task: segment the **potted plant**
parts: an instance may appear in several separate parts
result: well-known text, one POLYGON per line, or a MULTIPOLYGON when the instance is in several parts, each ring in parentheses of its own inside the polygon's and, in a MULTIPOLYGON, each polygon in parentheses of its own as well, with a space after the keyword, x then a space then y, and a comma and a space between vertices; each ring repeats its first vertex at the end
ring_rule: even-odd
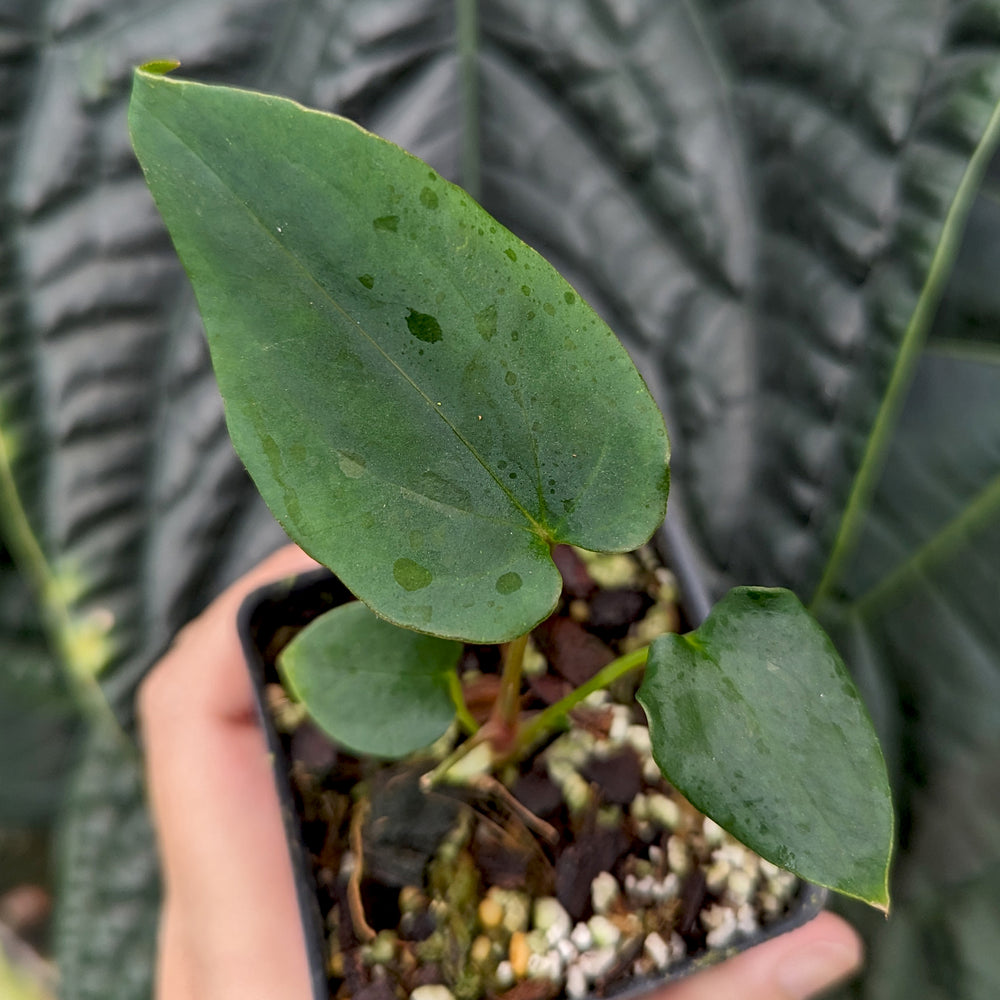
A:
MULTIPOLYGON (((743 586, 725 596, 701 625, 684 636, 669 632, 625 649, 541 711, 524 713, 521 687, 534 631, 557 607, 575 551, 626 553, 643 547, 665 517, 669 443, 659 410, 614 334, 549 264, 427 165, 348 121, 274 97, 174 80, 162 62, 137 71, 130 114, 133 145, 198 297, 235 447, 287 534, 333 571, 347 589, 281 652, 280 670, 313 719, 344 748, 383 759, 403 759, 422 790, 487 788, 522 825, 545 839, 551 832, 505 785, 540 745, 567 753, 566 776, 580 766, 579 751, 560 743, 572 715, 602 707, 627 730, 639 722, 638 707, 608 700, 607 689, 645 673, 635 696, 648 718, 648 751, 664 778, 704 815, 767 861, 814 883, 887 909, 893 821, 885 769, 867 714, 832 643, 791 592, 743 586), (487 713, 477 717, 470 699, 489 645, 502 649, 487 713), (455 669, 471 649, 476 670, 455 669)), ((468 830, 446 835, 430 851, 431 886, 415 888, 446 897, 460 884, 468 830)), ((469 934, 459 971, 500 964, 487 934, 469 934)), ((370 936, 357 877, 346 871, 350 933, 370 936)), ((567 914, 544 905, 532 928, 507 927, 506 946, 562 922, 567 914)), ((363 957, 372 964, 399 952, 398 936, 374 934, 363 957)), ((449 985, 463 999, 499 989, 467 978, 449 985)), ((635 564, 635 588, 658 595, 655 571, 635 564)), ((362 807, 349 823, 357 862, 366 828, 362 807)), ((579 814, 593 824, 610 818, 584 802, 579 814)), ((536 960, 534 979, 550 985, 557 977, 536 960)), ((490 923, 476 905, 458 924, 490 923)), ((370 809, 370 784, 355 796, 370 809)))

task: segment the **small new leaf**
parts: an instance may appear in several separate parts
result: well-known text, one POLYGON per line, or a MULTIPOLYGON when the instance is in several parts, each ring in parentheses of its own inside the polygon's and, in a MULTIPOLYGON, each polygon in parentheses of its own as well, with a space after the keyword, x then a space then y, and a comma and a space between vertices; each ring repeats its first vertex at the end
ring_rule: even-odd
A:
POLYGON ((645 678, 637 696, 649 719, 654 758, 665 776, 696 806, 761 856, 807 880, 888 910, 888 870, 892 850, 894 821, 886 768, 867 712, 832 642, 791 592, 777 589, 737 588, 720 601, 701 627, 689 636, 666 635, 652 643, 645 678))
POLYGON ((281 653, 278 664, 289 691, 304 703, 314 721, 340 744, 355 752, 397 759, 428 745, 444 733, 456 714, 449 684, 463 647, 459 643, 398 628, 376 617, 364 604, 353 602, 333 609, 311 623, 281 653))

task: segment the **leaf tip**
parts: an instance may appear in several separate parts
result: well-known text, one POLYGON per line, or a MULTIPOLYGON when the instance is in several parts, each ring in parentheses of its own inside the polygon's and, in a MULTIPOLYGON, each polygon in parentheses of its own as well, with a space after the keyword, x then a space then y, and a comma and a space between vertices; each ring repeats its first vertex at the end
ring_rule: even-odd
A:
POLYGON ((176 69, 181 65, 180 61, 176 59, 161 59, 146 62, 138 67, 139 72, 157 76, 164 76, 176 69))

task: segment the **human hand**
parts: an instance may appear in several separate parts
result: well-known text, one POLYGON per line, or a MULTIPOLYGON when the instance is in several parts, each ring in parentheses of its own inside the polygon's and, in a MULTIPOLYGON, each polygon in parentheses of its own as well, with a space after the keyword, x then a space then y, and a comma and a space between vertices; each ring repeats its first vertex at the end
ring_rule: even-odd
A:
MULTIPOLYGON (((138 705, 146 750, 148 786, 163 868, 165 892, 157 968, 157 1000, 305 1000, 311 996, 304 940, 280 811, 264 737, 257 724, 252 689, 235 626, 238 607, 249 593, 268 582, 315 568, 316 564, 293 546, 273 554, 219 597, 197 620, 188 625, 142 686, 138 705)), ((861 947, 855 932, 841 919, 825 912, 805 926, 764 943, 721 964, 651 994, 650 1000, 806 1000, 851 972, 860 963, 861 947)))
POLYGON ((265 739, 257 721, 253 690, 236 629, 237 612, 247 594, 270 582, 315 568, 317 564, 291 545, 273 554, 224 592, 199 618, 189 624, 143 683, 138 704, 146 756, 147 784, 163 870, 164 898, 157 955, 156 1000, 297 1000, 311 997, 304 940, 283 824, 265 739))

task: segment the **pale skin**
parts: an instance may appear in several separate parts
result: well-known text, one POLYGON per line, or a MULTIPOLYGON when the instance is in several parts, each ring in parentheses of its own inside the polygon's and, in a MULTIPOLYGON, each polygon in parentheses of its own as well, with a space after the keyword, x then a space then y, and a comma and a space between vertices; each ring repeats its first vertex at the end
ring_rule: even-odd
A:
MULTIPOLYGON (((164 896, 156 980, 156 1000, 308 1000, 310 994, 304 944, 280 814, 263 735, 256 722, 250 684, 235 628, 236 613, 245 595, 264 584, 317 566, 294 546, 272 555, 221 595, 204 614, 186 627, 140 689, 139 711, 147 758, 148 787, 164 871, 164 896)), ((650 995, 655 1000, 802 1000, 813 997, 854 971, 861 963, 861 945, 855 932, 837 916, 824 912, 803 927, 762 944, 722 964, 650 995)))

